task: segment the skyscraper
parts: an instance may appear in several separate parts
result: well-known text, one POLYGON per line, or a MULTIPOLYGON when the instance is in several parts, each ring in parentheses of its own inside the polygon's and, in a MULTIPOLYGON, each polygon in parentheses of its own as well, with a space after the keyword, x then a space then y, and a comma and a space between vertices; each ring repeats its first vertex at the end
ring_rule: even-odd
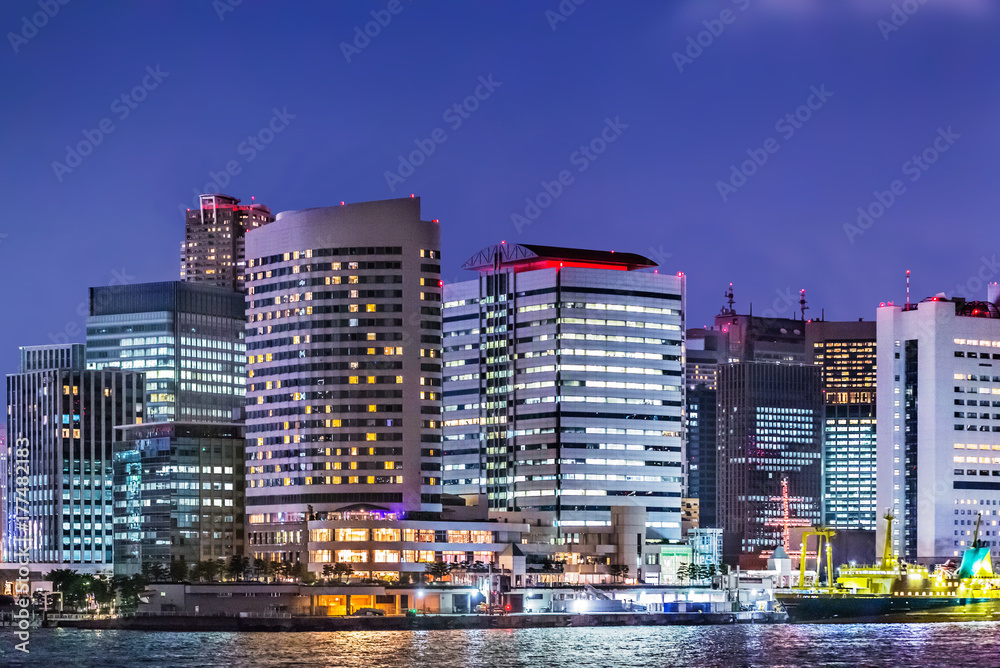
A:
POLYGON ((185 240, 181 245, 181 279, 188 282, 205 283, 242 292, 244 285, 245 263, 245 236, 247 232, 272 222, 274 217, 268 207, 258 203, 240 204, 240 199, 220 194, 205 194, 200 196, 200 205, 198 209, 186 211, 185 240))
POLYGON ((718 380, 718 517, 725 534, 724 547, 728 562, 750 568, 762 567, 769 553, 784 542, 784 526, 809 526, 818 524, 821 517, 821 446, 822 408, 820 370, 817 366, 794 363, 755 362, 734 362, 720 365, 718 380), (785 513, 785 491, 781 482, 787 478, 787 517, 785 513))
MULTIPOLYGON (((5 535, 5 553, 11 553, 14 538, 26 536, 30 562, 67 563, 97 567, 112 564, 112 448, 115 427, 140 423, 143 417, 143 378, 141 374, 122 370, 87 371, 82 368, 83 359, 77 345, 27 347, 21 349, 21 367, 18 373, 7 376, 7 429, 11 442, 27 439, 29 474, 27 521, 12 523, 13 514, 9 515, 5 535)), ((7 490, 15 489, 15 471, 8 467, 7 490)))
POLYGON ((243 408, 246 384, 244 296, 227 288, 175 281, 90 288, 90 314, 87 321, 87 369, 121 368, 144 372, 146 380, 146 408, 149 421, 160 422, 171 420, 230 423, 234 411, 243 408))
MULTIPOLYGON (((976 520, 982 515, 980 538, 988 547, 1000 545, 1000 390, 1000 288, 993 283, 987 301, 971 301, 939 295, 908 305, 881 305, 877 312, 877 459, 877 494, 879 511, 891 510, 896 519, 892 526, 892 547, 898 558, 930 565, 961 555, 974 539, 976 520)), ((877 544, 885 540, 885 522, 877 523, 877 544)))
POLYGON ((445 348, 445 490, 472 500, 482 497, 493 515, 510 512, 566 533, 611 525, 612 506, 640 507, 647 512, 646 531, 653 538, 680 539, 682 476, 683 346, 685 277, 638 270, 656 266, 645 257, 627 253, 504 243, 483 250, 463 265, 480 274, 475 280, 446 285, 444 318, 445 348))
POLYGON ((698 501, 698 527, 718 527, 717 502, 717 451, 717 384, 718 366, 727 361, 728 347, 728 333, 714 329, 688 329, 685 342, 686 360, 685 366, 686 404, 686 422, 687 496, 698 501))
POLYGON ((247 503, 254 554, 289 561, 306 561, 306 523, 310 512, 329 513, 361 504, 393 513, 441 511, 440 413, 441 409, 440 230, 436 221, 420 220, 420 198, 405 198, 280 213, 274 222, 247 235, 248 302, 247 351, 250 358, 247 417, 247 503))
POLYGON ((823 524, 836 529, 859 529, 874 531, 877 523, 876 486, 876 327, 875 321, 839 322, 809 321, 806 325, 806 350, 812 354, 813 362, 821 368, 824 399, 823 460, 823 524))
POLYGON ((718 507, 718 417, 733 411, 733 405, 719 405, 718 378, 720 364, 756 361, 764 362, 799 363, 807 361, 805 350, 805 326, 803 321, 786 318, 769 318, 737 313, 733 308, 732 288, 730 285, 728 305, 715 316, 713 327, 688 330, 686 341, 686 418, 688 496, 699 499, 699 527, 722 527, 718 507))
POLYGON ((141 572, 144 564, 158 564, 169 567, 171 562, 183 560, 189 565, 201 560, 223 559, 244 553, 244 487, 244 432, 242 424, 170 422, 139 424, 120 429, 115 440, 113 462, 115 511, 114 524, 114 561, 116 574, 130 575, 141 572))

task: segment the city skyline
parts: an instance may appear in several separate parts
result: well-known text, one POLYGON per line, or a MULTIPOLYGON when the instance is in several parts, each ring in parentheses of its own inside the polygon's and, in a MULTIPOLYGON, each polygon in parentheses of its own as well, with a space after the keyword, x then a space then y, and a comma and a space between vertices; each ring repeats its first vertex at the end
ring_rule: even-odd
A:
MULTIPOLYGON (((629 249, 690 277, 690 326, 709 323, 731 281, 739 302, 762 312, 776 304, 788 316, 800 289, 832 319, 872 318, 879 302, 904 298, 903 270, 913 269, 913 294, 949 293, 999 271, 991 249, 963 243, 986 234, 996 195, 988 188, 997 99, 990 89, 972 85, 996 59, 996 44, 985 39, 998 14, 985 1, 923 6, 896 31, 879 25, 892 16, 891 3, 850 3, 834 9, 809 2, 801 12, 773 2, 639 4, 624 12, 590 3, 555 19, 550 8, 523 3, 445 10, 408 4, 356 54, 353 40, 379 7, 316 9, 292 20, 249 5, 149 8, 85 13, 68 5, 23 43, 19 35, 0 70, 29 103, 3 111, 7 126, 23 128, 4 139, 4 149, 24 160, 6 165, 10 222, 0 228, 0 259, 15 270, 32 271, 23 258, 42 245, 72 271, 33 276, 51 300, 41 311, 27 295, 14 294, 0 348, 81 340, 83 285, 176 280, 175 256, 184 232, 184 209, 197 207, 195 193, 214 191, 267 203, 275 211, 420 194, 446 227, 441 278, 447 283, 469 278, 458 266, 477 249, 505 240, 555 245, 570 232, 581 247, 629 249), (760 154, 769 137, 780 147, 724 202, 716 183, 732 179, 730 166, 760 154), (96 136, 105 117, 114 127, 71 172, 56 174, 52 163, 67 164, 66 147, 96 136), (945 147, 948 128, 959 137, 917 181, 902 166, 931 146, 945 147), (229 55, 218 47, 265 24, 270 27, 266 46, 229 55), (860 235, 844 232, 861 207, 880 213, 875 190, 894 203, 860 235), (700 50, 688 47, 726 8, 737 18, 700 50), (92 33, 113 36, 133 57, 119 62, 105 46, 83 45, 92 33), (226 90, 238 103, 199 105, 195 116, 190 100, 226 90), (613 138, 593 161, 578 149, 603 135, 613 138), (526 215, 526 197, 542 205, 531 225, 516 225, 512 217, 526 215), (196 48, 176 54, 171 35, 182 27, 196 48), (927 46, 948 54, 938 68, 922 67, 927 46), (332 152, 353 163, 351 169, 330 168, 322 157, 332 152), (828 44, 849 39, 853 50, 831 60, 828 44), (416 166, 400 165, 422 146, 433 151, 416 166), (585 47, 599 34, 608 36, 599 58, 585 47), (320 67, 306 79, 297 70, 307 57, 320 67), (801 129, 783 119, 805 104, 801 129), (937 231, 958 221, 965 234, 954 236, 937 231), (513 52, 504 39, 530 45, 524 54, 513 52), (354 102, 328 112, 331 102, 346 95, 354 102), (561 193, 548 203, 542 181, 561 193), (12 223, 38 218, 52 222, 39 226, 12 223), (409 100, 404 114, 392 103, 401 96, 409 100), (158 24, 155 36, 133 26, 158 24), (200 74, 208 65, 226 80, 200 74), (534 118, 532 123, 511 124, 512 117, 534 118), (895 179, 907 190, 893 195, 895 179), (89 262, 70 261, 80 251, 89 262)), ((12 3, 0 10, 0 23, 17 36, 34 3, 12 3)), ((16 361, 9 355, 0 370, 13 372, 16 361)))
POLYGON ((100 4, 57 0, 9 0, 0 6, 0 73, 10 93, 0 111, 5 207, 0 230, 6 322, 0 334, 0 606, 0 664, 18 665, 30 650, 67 665, 145 657, 156 665, 199 665, 221 656, 234 665, 466 665, 951 665, 956 656, 1000 651, 998 637, 952 638, 954 622, 998 623, 1000 579, 991 550, 1000 549, 1000 251, 993 243, 1000 141, 1000 2, 996 0, 677 0, 430 3, 405 0, 270 3, 239 0, 100 4))

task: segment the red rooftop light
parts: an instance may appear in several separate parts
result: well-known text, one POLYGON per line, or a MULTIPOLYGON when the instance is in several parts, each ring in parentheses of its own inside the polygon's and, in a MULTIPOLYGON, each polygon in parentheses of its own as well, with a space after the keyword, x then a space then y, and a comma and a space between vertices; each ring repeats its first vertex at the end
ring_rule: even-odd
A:
POLYGON ((342 206, 345 205, 345 201, 342 201, 341 204, 342 206))
POLYGON ((413 198, 415 197, 415 195, 411 193, 410 197, 413 198))

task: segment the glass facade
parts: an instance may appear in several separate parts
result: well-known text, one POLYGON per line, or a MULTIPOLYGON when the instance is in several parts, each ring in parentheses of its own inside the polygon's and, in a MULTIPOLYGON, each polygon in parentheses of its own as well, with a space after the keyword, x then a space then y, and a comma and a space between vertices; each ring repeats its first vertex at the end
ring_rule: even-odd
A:
POLYGON ((820 370, 812 365, 743 362, 722 364, 719 368, 718 457, 718 497, 720 522, 727 535, 725 547, 728 562, 748 568, 761 568, 772 550, 783 543, 784 518, 782 481, 788 479, 789 527, 818 525, 821 519, 821 470, 822 408, 820 370))
POLYGON ((91 288, 91 310, 87 327, 87 369, 121 368, 142 371, 146 378, 148 420, 154 422, 185 421, 227 422, 233 419, 233 411, 243 406, 245 391, 244 299, 241 294, 212 286, 171 282, 98 288, 91 288))
POLYGON ((244 434, 242 425, 171 423, 139 426, 123 430, 124 438, 115 442, 113 464, 115 517, 114 534, 115 572, 121 574, 139 573, 143 564, 159 563, 168 566, 171 561, 184 559, 189 565, 201 560, 226 558, 244 552, 244 434))
MULTIPOLYGON (((7 410, 10 444, 26 449, 28 468, 28 505, 18 505, 15 518, 12 497, 8 497, 7 511, 12 513, 4 532, 6 554, 13 551, 13 539, 28 538, 30 561, 44 563, 109 564, 113 561, 112 540, 112 447, 115 426, 139 423, 143 418, 143 380, 141 374, 119 371, 88 371, 77 369, 56 368, 7 375, 7 410)), ((3 484, 9 491, 16 488, 14 476, 25 476, 20 467, 7 467, 8 478, 3 484)))
POLYGON ((824 524, 833 528, 875 530, 877 522, 876 491, 876 351, 873 322, 858 324, 871 330, 870 338, 861 340, 825 340, 812 343, 815 363, 821 367, 825 400, 824 413, 824 524))

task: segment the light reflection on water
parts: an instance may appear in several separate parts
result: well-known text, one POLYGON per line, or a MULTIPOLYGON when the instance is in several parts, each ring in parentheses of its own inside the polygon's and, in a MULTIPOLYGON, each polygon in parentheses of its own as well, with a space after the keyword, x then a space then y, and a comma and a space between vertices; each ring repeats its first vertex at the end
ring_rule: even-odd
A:
POLYGON ((998 661, 979 661, 984 657, 1000 657, 1000 623, 968 623, 960 624, 804 625, 685 627, 647 627, 304 633, 173 633, 32 629, 29 656, 13 650, 16 638, 9 629, 0 629, 0 666, 36 666, 40 668, 130 667, 171 668, 222 666, 235 668, 308 667, 352 668, 421 666, 476 668, 547 666, 570 666, 574 668, 652 666, 914 666, 996 665, 998 661))

